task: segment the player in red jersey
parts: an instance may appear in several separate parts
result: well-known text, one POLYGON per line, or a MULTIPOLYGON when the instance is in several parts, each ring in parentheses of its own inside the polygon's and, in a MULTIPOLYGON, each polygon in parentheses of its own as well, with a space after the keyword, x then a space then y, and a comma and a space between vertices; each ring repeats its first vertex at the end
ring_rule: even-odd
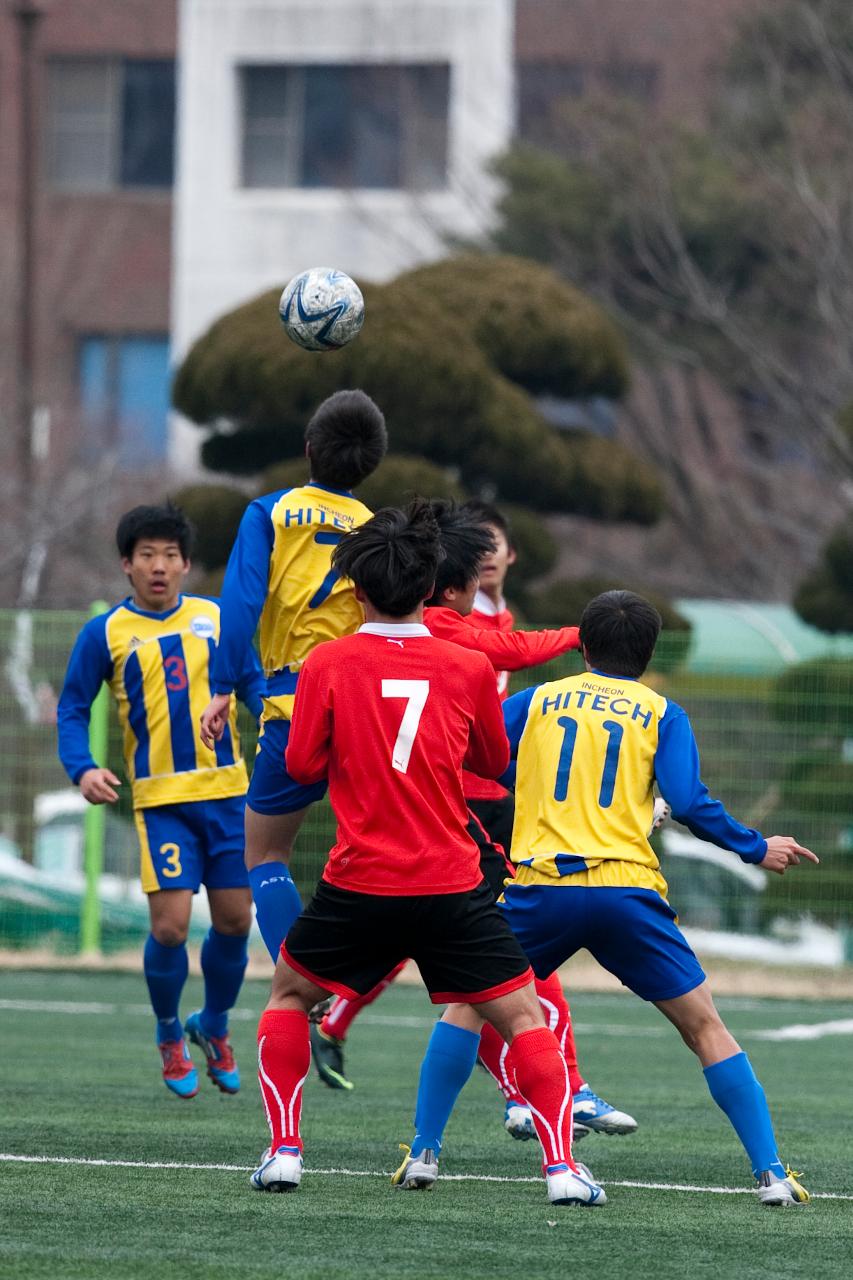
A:
MULTIPOLYGON (((544 1153, 547 1190, 552 1203, 602 1204, 605 1194, 571 1155, 571 1094, 566 1063, 554 1034, 546 1027, 526 959, 503 921, 481 873, 478 848, 468 834, 461 773, 463 762, 486 776, 499 777, 509 758, 491 664, 483 656, 433 638, 423 624, 423 602, 431 592, 443 548, 430 504, 416 501, 406 513, 387 509, 345 537, 335 550, 333 564, 353 582, 367 620, 355 635, 319 646, 308 656, 299 678, 286 767, 303 785, 327 777, 339 832, 316 893, 285 939, 275 973, 270 1001, 258 1025, 259 1079, 273 1141, 250 1181, 258 1190, 293 1191, 302 1176, 301 1092, 310 1064, 307 1011, 330 991, 347 996, 366 993, 405 956, 415 960, 434 1003, 463 1001, 509 1040, 517 1079, 533 1110, 544 1153)), ((405 1190, 430 1187, 437 1176, 437 1145, 431 1137, 447 1123, 443 1115, 418 1115, 416 1141, 393 1181, 405 1190)))
MULTIPOLYGON (((577 628, 509 635, 472 626, 463 610, 470 610, 477 588, 479 564, 501 554, 495 529, 482 522, 481 509, 436 501, 431 504, 437 518, 445 554, 437 575, 434 593, 423 617, 432 635, 441 635, 480 652, 485 646, 494 666, 503 661, 514 670, 557 655, 575 642, 577 628)), ((637 1130, 636 1121, 595 1094, 579 1072, 569 1007, 557 974, 535 982, 547 1024, 557 1037, 567 1060, 573 1096, 574 1139, 585 1136, 592 1129, 610 1134, 626 1134, 637 1130)), ((402 963, 362 998, 337 998, 319 1026, 311 1026, 312 1053, 320 1076, 331 1087, 353 1088, 344 1071, 343 1046, 348 1029, 358 1014, 382 993, 402 969, 402 963)), ((536 1137, 534 1120, 514 1080, 506 1042, 486 1023, 479 1041, 479 1060, 494 1079, 505 1100, 504 1127, 513 1138, 528 1139, 536 1137)), ((514 868, 475 814, 469 813, 468 831, 480 849, 481 869, 497 900, 503 891, 505 879, 514 875, 514 868)), ((429 1088, 436 1075, 428 1053, 422 1076, 422 1089, 429 1088)), ((483 780, 464 769, 463 786, 466 801, 471 784, 483 780)), ((441 1060, 445 1065, 452 1049, 442 1045, 441 1060)), ((500 677, 495 684, 500 695, 500 677)))
MULTIPOLYGON (((495 536, 479 521, 454 504, 436 500, 432 504, 443 537, 448 540, 446 559, 439 571, 437 586, 423 619, 431 634, 487 656, 495 669, 518 670, 538 665, 579 647, 577 627, 509 634, 472 625, 467 616, 471 610, 477 588, 477 566, 484 558, 498 554, 495 536)), ((311 1025, 312 1054, 320 1078, 331 1088, 350 1089, 354 1086, 345 1074, 343 1047, 351 1024, 391 983, 404 967, 404 961, 359 999, 336 998, 318 1026, 311 1025)), ((504 877, 513 873, 502 853, 497 853, 482 825, 473 821, 469 832, 481 848, 483 871, 499 895, 504 877)), ((570 1033, 563 1037, 569 1014, 566 1006, 564 1019, 553 1027, 563 1040, 567 1054, 573 1060, 574 1048, 570 1033)), ((520 1121, 514 1136, 535 1137, 532 1122, 526 1114, 520 1121)), ((462 775, 468 784, 475 775, 465 770, 462 775)), ((506 1047, 501 1043, 498 1053, 506 1047)))

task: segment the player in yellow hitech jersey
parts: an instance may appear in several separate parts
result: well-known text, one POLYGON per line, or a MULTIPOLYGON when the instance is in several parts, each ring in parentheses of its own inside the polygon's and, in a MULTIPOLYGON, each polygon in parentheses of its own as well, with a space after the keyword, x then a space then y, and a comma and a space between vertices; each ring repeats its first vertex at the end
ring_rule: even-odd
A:
POLYGON ((809 1196, 779 1159, 766 1097, 748 1059, 719 1018, 700 964, 678 927, 649 838, 656 783, 676 819, 698 836, 780 875, 804 859, 816 864, 817 856, 788 836, 765 837, 735 821, 700 781, 698 749, 685 711, 640 681, 654 651, 661 625, 660 615, 647 601, 627 591, 610 591, 592 600, 581 618, 580 633, 587 673, 544 684, 515 695, 504 704, 505 722, 517 769, 512 855, 518 874, 505 890, 504 912, 538 974, 547 975, 581 948, 587 948, 600 963, 640 997, 656 1004, 700 1060, 711 1096, 729 1118, 750 1159, 760 1201, 769 1205, 803 1204, 809 1196))
POLYGON ((289 777, 284 762, 298 675, 305 658, 318 643, 356 632, 364 618, 352 587, 331 565, 331 554, 343 535, 370 518, 371 513, 350 491, 375 470, 385 453, 387 438, 383 414, 365 392, 348 390, 337 392, 318 407, 305 429, 306 449, 310 479, 304 485, 271 493, 252 502, 244 515, 228 562, 222 592, 222 628, 213 674, 213 698, 201 717, 201 738, 210 747, 224 732, 230 696, 258 626, 262 666, 267 680, 258 753, 247 799, 245 829, 246 860, 259 929, 275 964, 287 930, 301 912, 301 900, 287 868, 294 841, 310 804, 325 794, 326 782, 304 787, 289 777))
MULTIPOLYGON (((92 758, 88 737, 91 706, 105 680, 117 702, 141 854, 142 887, 148 896, 151 930, 144 949, 144 970, 157 1023, 157 1038, 166 1086, 182 1099, 195 1096, 199 1081, 183 1037, 178 1007, 188 968, 186 945, 193 895, 206 884, 212 923, 201 950, 205 1006, 186 1020, 186 1035, 207 1057, 208 1075, 223 1092, 236 1093, 240 1078, 227 1036, 228 1012, 239 994, 247 959, 247 941, 251 923, 251 899, 243 855, 243 810, 248 778, 237 731, 235 700, 230 697, 225 730, 213 749, 199 743, 196 733, 197 718, 210 698, 210 670, 219 632, 220 610, 217 600, 180 593, 190 565, 192 527, 178 507, 136 507, 121 518, 116 534, 122 567, 131 583, 132 595, 84 626, 72 651, 58 708, 59 755, 68 773, 90 804, 117 803, 120 778, 92 758)), ((236 691, 255 716, 260 716, 263 675, 249 646, 235 683, 236 691)))

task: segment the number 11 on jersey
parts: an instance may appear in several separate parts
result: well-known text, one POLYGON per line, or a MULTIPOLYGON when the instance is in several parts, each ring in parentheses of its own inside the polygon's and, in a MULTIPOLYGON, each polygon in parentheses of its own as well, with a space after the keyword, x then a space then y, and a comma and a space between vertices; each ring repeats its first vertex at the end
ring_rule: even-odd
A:
POLYGON ((403 774, 407 773, 410 758, 421 717, 429 691, 429 680, 412 680, 382 679, 382 698, 406 699, 406 705, 392 752, 392 767, 403 774))

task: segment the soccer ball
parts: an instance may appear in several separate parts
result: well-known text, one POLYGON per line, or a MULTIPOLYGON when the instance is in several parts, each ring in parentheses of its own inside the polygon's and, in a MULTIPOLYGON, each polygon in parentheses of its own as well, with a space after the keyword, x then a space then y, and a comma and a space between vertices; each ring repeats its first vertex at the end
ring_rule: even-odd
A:
POLYGON ((364 302, 361 292, 355 282, 343 272, 330 268, 312 268, 295 276, 284 288, 279 304, 280 319, 289 337, 298 345, 309 351, 334 350, 347 344, 360 332, 364 321, 364 302))

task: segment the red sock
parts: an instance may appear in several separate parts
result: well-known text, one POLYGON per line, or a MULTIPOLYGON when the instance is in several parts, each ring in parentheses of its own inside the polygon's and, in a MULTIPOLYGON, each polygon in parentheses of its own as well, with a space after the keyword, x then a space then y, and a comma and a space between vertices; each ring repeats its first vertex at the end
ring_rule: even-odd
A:
POLYGON ((577 1170, 571 1154, 572 1127, 572 1098, 567 1066, 554 1033, 544 1026, 522 1032, 512 1041, 511 1054, 518 1085, 531 1110, 544 1155, 544 1168, 565 1163, 573 1170, 577 1170))
POLYGON ((301 1152, 303 1146, 299 1131, 303 1085, 309 1071, 311 1062, 307 1014, 301 1011, 279 1010, 267 1010, 261 1016, 258 1028, 259 1082, 267 1118, 271 1132, 271 1150, 275 1151, 282 1145, 298 1148, 301 1152))
POLYGON ((341 997, 337 997, 320 1024, 321 1032, 340 1040, 344 1040, 353 1021, 363 1009, 369 1005, 392 983, 405 967, 407 960, 403 960, 383 979, 373 988, 364 995, 352 1000, 341 997))
POLYGON ((585 1082, 579 1072, 570 1010, 559 977, 555 971, 548 979, 535 979, 535 988, 544 1012, 547 1024, 555 1034, 568 1066, 570 1083, 573 1095, 579 1091, 585 1082))
POLYGON ((526 1105, 518 1089, 512 1068, 508 1044, 489 1023, 485 1023, 482 1029, 478 1054, 480 1061, 493 1078, 507 1102, 526 1105))

